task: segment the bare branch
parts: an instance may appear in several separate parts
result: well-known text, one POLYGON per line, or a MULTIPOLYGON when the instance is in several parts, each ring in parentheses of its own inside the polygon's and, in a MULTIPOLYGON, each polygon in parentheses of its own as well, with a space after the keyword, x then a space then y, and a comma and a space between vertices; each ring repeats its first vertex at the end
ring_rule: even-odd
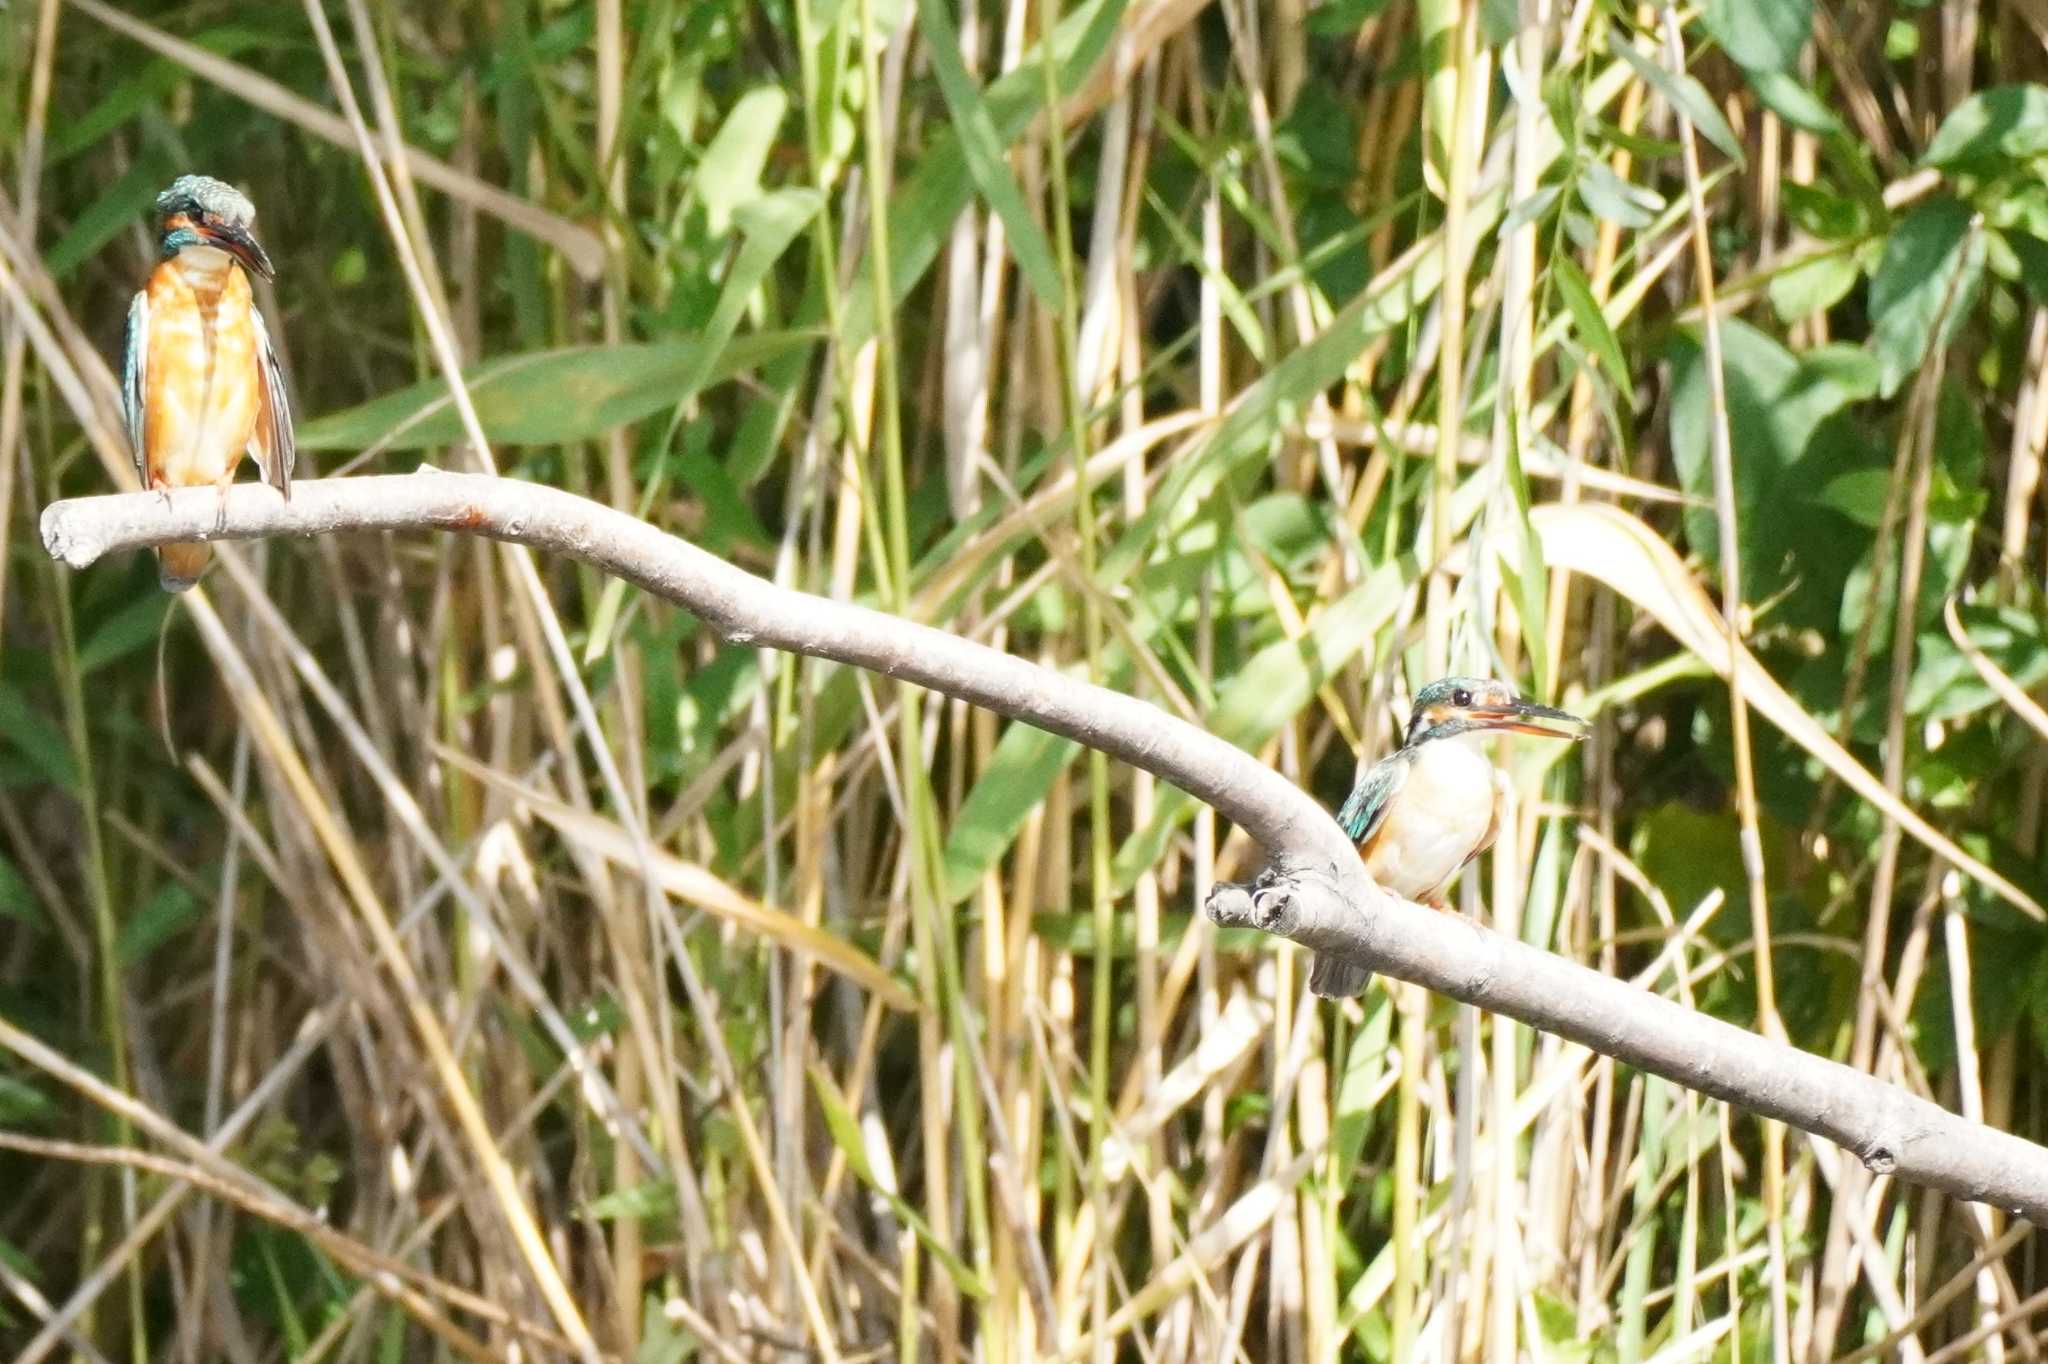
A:
POLYGON ((1454 916, 1388 897, 1371 883, 1342 831, 1315 800, 1238 748, 1149 704, 923 625, 773 585, 630 516, 548 486, 425 468, 415 474, 300 482, 288 504, 266 485, 238 484, 222 506, 211 489, 112 495, 53 503, 41 518, 44 543, 51 555, 78 569, 109 553, 173 541, 435 528, 465 532, 571 555, 695 613, 732 643, 765 646, 857 666, 954 696, 1109 753, 1169 781, 1237 822, 1267 850, 1273 865, 1253 886, 1215 886, 1205 909, 1217 923, 1253 926, 1549 1031, 1700 1092, 1819 1135, 1855 1153, 1870 1169, 2048 1223, 2048 1149, 1961 1117, 1863 1072, 1764 1038, 1454 916))

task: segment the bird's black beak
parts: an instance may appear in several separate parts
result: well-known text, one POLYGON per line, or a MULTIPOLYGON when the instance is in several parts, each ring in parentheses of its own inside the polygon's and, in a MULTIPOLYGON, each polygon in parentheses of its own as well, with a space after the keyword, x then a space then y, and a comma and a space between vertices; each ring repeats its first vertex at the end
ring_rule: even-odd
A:
POLYGON ((1538 704, 1518 697, 1505 705, 1473 707, 1471 713, 1485 728, 1552 738, 1583 740, 1586 736, 1588 721, 1563 710, 1538 704))
POLYGON ((231 224, 218 222, 206 222, 195 225, 195 230, 211 244, 227 252, 253 273, 267 279, 275 277, 272 264, 261 246, 246 228, 231 224))

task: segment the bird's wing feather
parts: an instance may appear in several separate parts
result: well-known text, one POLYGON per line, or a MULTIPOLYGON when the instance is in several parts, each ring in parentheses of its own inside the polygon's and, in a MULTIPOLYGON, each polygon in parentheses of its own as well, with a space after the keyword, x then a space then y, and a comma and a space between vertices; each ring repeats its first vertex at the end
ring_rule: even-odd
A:
POLYGON ((1360 778, 1337 815, 1337 820, 1354 844, 1364 845, 1375 835, 1384 821, 1394 796, 1406 778, 1409 764, 1391 756, 1377 763, 1360 778))
POLYGON ((296 441, 289 396, 281 366, 269 336, 260 310, 252 307, 250 312, 263 391, 263 411, 259 420, 257 436, 250 444, 264 478, 288 498, 296 451, 296 441))
POLYGON ((145 388, 148 357, 150 311, 146 290, 136 293, 129 309, 125 339, 121 396, 126 429, 139 478, 146 489, 150 484, 145 443, 145 388))

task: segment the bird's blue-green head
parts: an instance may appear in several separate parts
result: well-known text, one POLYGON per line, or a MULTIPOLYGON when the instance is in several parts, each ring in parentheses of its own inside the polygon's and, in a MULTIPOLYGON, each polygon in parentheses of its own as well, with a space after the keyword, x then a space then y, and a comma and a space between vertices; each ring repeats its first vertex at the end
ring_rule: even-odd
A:
POLYGON ((1403 747, 1476 732, 1498 730, 1562 739, 1584 739, 1586 721, 1568 712, 1529 701, 1509 686, 1493 679, 1453 676, 1430 683, 1417 692, 1403 747))
POLYGON ((255 209, 248 199, 234 188, 210 177, 189 174, 178 178, 157 197, 155 208, 160 227, 159 250, 165 260, 190 247, 214 247, 229 254, 251 271, 268 279, 274 274, 271 262, 251 232, 255 209))

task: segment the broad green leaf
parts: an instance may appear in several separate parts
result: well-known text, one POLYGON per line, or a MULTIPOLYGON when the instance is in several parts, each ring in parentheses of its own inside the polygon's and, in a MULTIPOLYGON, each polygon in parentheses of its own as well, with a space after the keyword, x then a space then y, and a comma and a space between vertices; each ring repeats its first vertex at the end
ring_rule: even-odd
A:
POLYGON ((1698 81, 1687 72, 1672 72, 1651 56, 1642 51, 1617 27, 1612 32, 1611 46, 1645 82, 1657 91, 1707 139, 1739 166, 1745 161, 1740 142, 1718 107, 1698 81))
MULTIPOLYGON (((1870 366, 1849 361, 1835 346, 1794 357, 1777 339, 1732 318, 1720 328, 1738 538, 1747 597, 1754 602, 1797 589, 1779 608, 1791 619, 1817 625, 1835 618, 1834 592, 1867 543, 1867 535, 1836 516, 1817 514, 1816 496, 1839 473, 1883 461, 1837 413, 1870 396, 1870 366)), ((1680 514, 1687 544, 1711 565, 1721 562, 1712 449, 1715 416, 1704 349, 1687 333, 1676 346, 1670 423, 1673 456, 1682 489, 1702 501, 1680 514)))
POLYGON ((761 176, 787 110, 788 96, 778 85, 761 85, 749 90, 738 99, 705 150, 691 183, 705 210, 707 228, 714 237, 724 234, 736 209, 762 195, 761 176))
POLYGON ((1842 250, 1826 250, 1781 270, 1770 279, 1768 293, 1778 317, 1788 323, 1822 312, 1839 302, 1855 284, 1859 273, 1853 253, 1842 250))
POLYGON ((1700 19, 1710 33, 1734 62, 1751 71, 1785 71, 1791 68, 1810 34, 1812 18, 1811 0, 1707 0, 1700 19))
POLYGON ((1869 304, 1874 326, 1870 344, 1880 364, 1880 395, 1889 397, 1917 372, 1930 350, 1945 345, 1973 308, 1986 254, 1981 240, 1973 240, 1972 210, 1960 201, 1944 196, 1925 201, 1899 222, 1890 235, 1871 284, 1869 304))
POLYGON ((2020 162, 2048 153, 2048 86, 2030 83, 1995 87, 1972 94, 1946 117, 1922 158, 1923 164, 1948 169, 1995 169, 2003 162, 2020 162))
MULTIPOLYGON (((1905 700, 1908 715, 1939 720, 1957 719, 2002 703, 1942 629, 1929 629, 1918 640, 1914 670, 1905 700)), ((2048 678, 2048 640, 2044 640, 2040 621, 2030 613, 2012 608, 1981 606, 1958 606, 1957 615, 1970 642, 2021 687, 2030 690, 2048 678)))
MULTIPOLYGON (((700 339, 644 344, 574 347, 501 357, 472 366, 464 375, 487 437, 497 444, 544 445, 585 440, 674 406, 682 379, 699 371, 715 382, 816 342, 815 334, 791 331, 748 336, 719 349, 700 339), (705 362, 707 349, 717 358, 705 362)), ((461 441, 464 433, 445 384, 434 378, 302 425, 297 436, 300 449, 355 451, 375 445, 392 450, 417 449, 461 441)))
POLYGON ((1836 194, 1821 186, 1785 181, 1779 188, 1787 214, 1801 229, 1818 238, 1836 242, 1865 237, 1872 231, 1872 214, 1867 206, 1853 197, 1836 194))
POLYGON ((1794 74, 1776 69, 1748 69, 1745 75, 1757 95, 1766 107, 1790 124, 1826 138, 1845 132, 1844 126, 1832 108, 1794 74))
POLYGON ((948 10, 947 0, 916 0, 924 32, 926 53, 945 99, 967 168, 982 196, 1003 223, 1020 270, 1045 308, 1058 312, 1065 287, 1050 244, 1026 201, 1005 154, 1005 139, 999 136, 991 111, 961 58, 959 35, 948 10))

